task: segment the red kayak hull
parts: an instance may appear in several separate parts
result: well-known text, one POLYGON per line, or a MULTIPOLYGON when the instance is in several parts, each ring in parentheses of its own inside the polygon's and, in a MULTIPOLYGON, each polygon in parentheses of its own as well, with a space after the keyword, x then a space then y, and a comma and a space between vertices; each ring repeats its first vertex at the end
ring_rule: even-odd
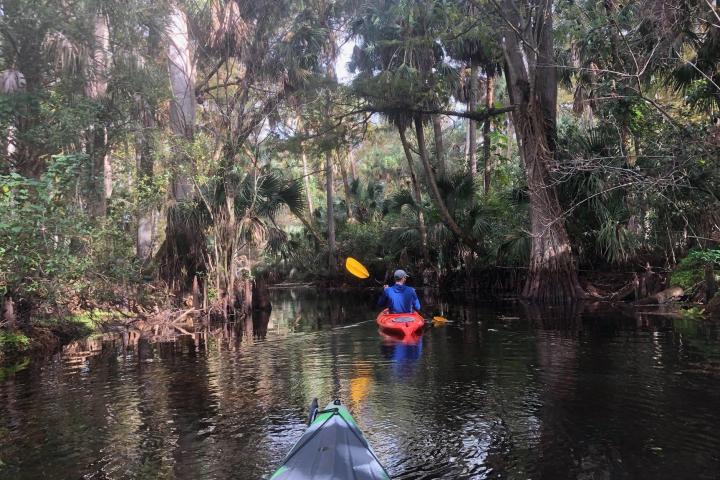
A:
POLYGON ((401 338, 410 338, 420 335, 425 325, 424 319, 416 312, 410 313, 390 314, 387 309, 379 313, 376 321, 382 332, 401 338))

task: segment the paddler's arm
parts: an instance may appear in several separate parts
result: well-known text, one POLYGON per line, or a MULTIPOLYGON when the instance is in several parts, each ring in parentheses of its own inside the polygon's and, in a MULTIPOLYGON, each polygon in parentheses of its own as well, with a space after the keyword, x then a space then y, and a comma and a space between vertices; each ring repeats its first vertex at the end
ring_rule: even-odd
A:
POLYGON ((413 299, 413 307, 415 310, 415 311, 419 312, 421 307, 417 293, 416 293, 413 288, 414 301, 413 299))
POLYGON ((388 297, 386 291, 389 288, 388 285, 384 285, 383 290, 377 302, 377 306, 384 307, 386 307, 388 303, 388 297))

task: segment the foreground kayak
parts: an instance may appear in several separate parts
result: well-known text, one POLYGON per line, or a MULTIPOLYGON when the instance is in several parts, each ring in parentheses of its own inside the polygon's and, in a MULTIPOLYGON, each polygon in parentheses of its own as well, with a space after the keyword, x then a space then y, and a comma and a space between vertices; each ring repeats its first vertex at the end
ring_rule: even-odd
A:
POLYGON ((347 408, 338 401, 328 404, 324 410, 318 411, 316 399, 311 408, 308 428, 286 457, 282 465, 272 476, 271 480, 388 480, 389 476, 376 457, 347 408))
POLYGON ((416 312, 410 313, 390 314, 387 309, 379 314, 376 321, 380 328, 384 333, 402 338, 411 338, 420 335, 425 325, 424 319, 416 312))

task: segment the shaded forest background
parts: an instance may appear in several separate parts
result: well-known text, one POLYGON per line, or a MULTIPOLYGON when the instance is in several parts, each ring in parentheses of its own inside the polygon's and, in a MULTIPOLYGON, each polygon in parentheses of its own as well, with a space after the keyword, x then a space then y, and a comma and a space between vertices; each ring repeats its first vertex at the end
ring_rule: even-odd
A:
POLYGON ((135 315, 179 304, 227 317, 255 306, 264 306, 263 286, 279 282, 352 283, 342 269, 344 256, 360 258, 378 279, 399 265, 412 273, 416 284, 502 295, 513 293, 535 302, 555 303, 584 298, 680 297, 710 302, 716 290, 715 268, 720 267, 720 7, 717 1, 509 0, 277 0, 0 0, 0 292, 3 329, 10 331, 35 317, 112 307, 135 315))

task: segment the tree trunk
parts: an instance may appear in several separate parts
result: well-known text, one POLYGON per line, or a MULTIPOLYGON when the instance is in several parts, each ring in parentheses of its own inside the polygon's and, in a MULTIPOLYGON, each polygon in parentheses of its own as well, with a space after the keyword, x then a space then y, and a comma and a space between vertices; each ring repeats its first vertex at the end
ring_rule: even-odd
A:
POLYGON ((415 172, 413 159, 411 150, 406 136, 404 127, 398 127, 400 138, 407 161, 413 189, 413 196, 418 208, 418 226, 420 234, 422 255, 425 267, 429 267, 431 263, 427 238, 427 232, 422 204, 421 190, 415 172))
MULTIPOLYGON (((337 270, 336 251, 335 225, 334 210, 334 175, 332 158, 333 152, 329 149, 325 154, 327 216, 328 250, 328 266, 331 274, 335 274, 337 270)), ((334 85, 337 80, 335 65, 337 58, 338 50, 335 31, 331 29, 328 38, 326 46, 326 66, 327 79, 334 85)), ((325 108, 327 118, 331 118, 332 110, 332 95, 335 88, 331 88, 327 93, 327 100, 325 108)))
MULTIPOLYGON (((183 218, 187 215, 175 207, 180 203, 190 201, 194 196, 194 186, 192 180, 191 162, 179 149, 175 149, 171 191, 172 204, 168 211, 165 240, 160 252, 160 274, 177 293, 186 292, 191 286, 191 282, 203 264, 204 252, 204 234, 195 223, 183 218)), ((172 5, 166 32, 169 80, 171 93, 170 110, 170 126, 177 142, 192 140, 195 120, 195 97, 194 93, 195 71, 194 59, 192 54, 186 14, 176 5, 172 5)))
MULTIPOLYGON (((100 217, 105 217, 107 213, 107 202, 112 192, 112 167, 109 148, 107 127, 100 122, 91 131, 91 138, 89 142, 92 148, 91 153, 92 168, 90 182, 90 211, 93 216, 100 217)), ((108 16, 102 13, 97 13, 95 20, 92 58, 87 72, 86 95, 91 99, 98 102, 103 102, 107 95, 110 59, 110 46, 108 16)))
POLYGON ((352 208, 352 196, 350 190, 350 184, 348 176, 347 168, 345 163, 346 159, 342 158, 338 153, 338 161, 340 168, 343 184, 344 194, 345 198, 346 214, 349 221, 354 219, 352 208))
POLYGON ((264 272, 257 275, 253 283, 253 287, 252 304, 253 310, 271 310, 272 308, 269 291, 267 273, 264 272))
POLYGON ((527 280, 521 296, 530 300, 551 303, 560 303, 584 297, 584 293, 579 283, 568 236, 565 228, 559 201, 548 172, 547 167, 552 158, 544 138, 542 138, 542 121, 539 113, 524 112, 520 110, 514 119, 518 142, 522 142, 521 154, 525 165, 530 203, 532 245, 530 265, 527 280))
MULTIPOLYGON (((477 151, 476 128, 476 122, 472 119, 468 119, 467 147, 468 157, 468 166, 470 174, 473 178, 477 175, 477 151)), ((468 111, 472 112, 477 109, 478 90, 479 90, 478 79, 478 68, 475 62, 471 62, 469 85, 468 111)))
POLYGON ((455 221, 447 208, 438 188, 430 163, 424 136, 422 118, 418 116, 414 119, 420 155, 421 160, 423 164, 427 181, 442 219, 448 228, 467 246, 476 253, 481 253, 481 250, 477 242, 464 232, 455 221))
MULTIPOLYGON (((155 127, 155 123, 151 108, 143 100, 139 98, 139 114, 141 118, 142 129, 136 133, 136 160, 137 180, 140 191, 150 191, 154 170, 151 133, 155 127)), ((145 265, 152 256, 156 218, 155 210, 146 199, 140 197, 138 208, 138 220, 136 250, 137 258, 145 265)))
POLYGON ((356 160, 352 147, 348 149, 348 157, 350 168, 350 178, 351 184, 357 177, 358 179, 357 173, 357 169, 356 160))
POLYGON ((434 140, 436 163, 437 174, 440 178, 444 178, 446 175, 446 169, 445 152, 443 142, 443 138, 441 118, 438 114, 432 117, 432 121, 434 136, 434 140))
POLYGON ((328 250, 328 266, 331 273, 335 273, 337 265, 335 256, 336 252, 335 224, 334 213, 334 177, 331 151, 325 152, 326 161, 325 168, 326 178, 327 218, 328 250))
MULTIPOLYGON (((516 106, 512 117, 521 156, 525 167, 530 205, 532 243, 530 263, 526 283, 521 295, 529 300, 552 303, 562 303, 585 296, 579 283, 569 238, 566 230, 558 197, 550 176, 550 165, 554 161, 557 85, 553 54, 552 2, 548 1, 530 14, 536 16, 531 23, 534 31, 527 34, 530 38, 518 38, 517 28, 506 28, 504 47, 506 77, 511 103, 516 106), (533 58, 534 53, 527 45, 537 44, 537 57, 533 58)), ((521 18, 513 0, 504 0, 505 9, 510 25, 517 27, 529 22, 521 18)))
POLYGON ((16 318, 13 299, 9 296, 4 296, 2 304, 2 315, 0 315, 0 319, 2 320, 2 327, 10 329, 15 328, 16 324, 16 318))
POLYGON ((707 318, 715 320, 720 320, 720 295, 716 294, 713 299, 709 301, 705 310, 706 314, 707 314, 707 318))
POLYGON ((507 120, 506 134, 507 140, 506 153, 506 157, 507 161, 511 161, 512 153, 513 137, 515 136, 514 131, 512 120, 512 115, 508 115, 507 120))
POLYGON ((112 194, 112 167, 110 150, 110 146, 108 142, 108 132, 107 127, 98 125, 91 132, 92 148, 90 152, 91 160, 91 168, 89 208, 90 213, 93 217, 102 218, 107 216, 107 206, 112 194))
MULTIPOLYGON (((153 133, 158 127, 154 116, 157 106, 154 101, 149 101, 138 94, 136 98, 137 113, 141 129, 135 133, 137 182, 141 192, 153 192, 152 183, 154 172, 153 145, 153 133)), ((138 205, 138 220, 136 250, 137 257, 143 265, 147 264, 151 258, 155 246, 156 228, 159 213, 153 204, 141 196, 138 205)), ((148 39, 148 57, 157 58, 160 54, 160 34, 156 31, 151 29, 148 39)))
MULTIPOLYGON (((195 77, 195 63, 192 55, 187 16, 177 5, 172 5, 167 30, 168 43, 167 52, 170 85, 171 89, 170 114, 170 128, 177 138, 189 140, 193 139, 196 103, 194 89, 195 77)), ((190 173, 186 171, 187 159, 180 155, 176 155, 176 162, 172 188, 173 198, 178 202, 190 199, 193 195, 193 185, 190 178, 190 173)))
MULTIPOLYGON (((493 166, 491 158, 491 140, 490 136, 491 130, 491 117, 485 120, 483 127, 483 149, 484 171, 484 192, 486 195, 490 192, 490 188, 493 170, 493 166)), ((494 95, 495 77, 487 74, 486 79, 486 86, 485 105, 488 110, 492 108, 494 104, 494 95)))
POLYGON ((301 156, 303 175, 303 179, 306 196, 307 203, 308 207, 308 213, 309 217, 312 221, 314 209, 310 187, 309 172, 308 173, 307 157, 304 142, 301 142, 300 146, 301 152, 301 156))

